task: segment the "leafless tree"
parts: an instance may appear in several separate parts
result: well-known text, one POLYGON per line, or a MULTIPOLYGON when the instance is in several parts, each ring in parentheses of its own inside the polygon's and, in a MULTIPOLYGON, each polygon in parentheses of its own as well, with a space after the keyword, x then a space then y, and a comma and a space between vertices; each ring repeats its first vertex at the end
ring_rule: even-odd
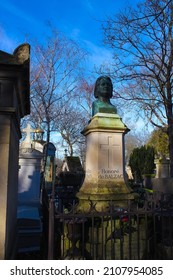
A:
POLYGON ((51 37, 46 38, 46 42, 42 45, 38 44, 32 47, 32 57, 31 80, 31 103, 32 109, 30 118, 37 125, 42 124, 47 134, 47 140, 49 143, 50 137, 50 133, 55 130, 56 123, 61 121, 62 110, 68 102, 73 102, 72 98, 77 87, 79 78, 81 80, 82 72, 82 63, 87 53, 79 47, 76 42, 72 41, 56 30, 51 29, 51 37))
POLYGON ((62 115, 61 121, 56 123, 56 128, 59 133, 60 133, 63 140, 66 144, 67 145, 70 156, 73 156, 74 152, 80 145, 83 146, 85 141, 84 137, 82 136, 81 132, 84 128, 87 122, 86 115, 78 108, 80 107, 76 108, 73 106, 68 105, 63 108, 63 109, 61 113, 62 115))
POLYGON ((173 0, 146 0, 137 4, 136 8, 129 7, 119 14, 114 17, 107 19, 103 27, 105 44, 109 45, 113 49, 114 55, 114 64, 110 70, 110 75, 117 84, 117 89, 114 97, 123 99, 127 105, 129 100, 128 106, 134 106, 140 111, 142 110, 144 114, 152 124, 158 127, 167 126, 167 131, 169 139, 169 149, 170 161, 171 177, 173 177, 173 110, 172 106, 173 72, 173 0))
POLYGON ((82 77, 80 81, 79 80, 78 90, 76 94, 77 100, 79 105, 88 119, 88 122, 91 117, 92 109, 92 105, 94 98, 94 88, 95 82, 88 77, 87 78, 83 77, 82 77))
POLYGON ((141 146, 145 145, 148 140, 150 135, 149 132, 144 131, 140 131, 136 132, 132 130, 132 131, 125 136, 125 156, 126 164, 128 164, 129 159, 130 155, 134 148, 141 147, 141 146))

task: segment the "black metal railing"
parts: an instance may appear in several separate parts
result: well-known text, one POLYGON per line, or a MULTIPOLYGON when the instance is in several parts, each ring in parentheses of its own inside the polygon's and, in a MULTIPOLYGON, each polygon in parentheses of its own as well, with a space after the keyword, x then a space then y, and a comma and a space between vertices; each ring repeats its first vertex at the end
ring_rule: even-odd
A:
POLYGON ((49 231, 49 235, 51 234, 54 241, 54 246, 50 249, 51 244, 48 244, 49 250, 53 254, 48 258, 57 259, 122 259, 169 259, 173 259, 173 199, 172 195, 168 195, 156 192, 158 193, 146 194, 143 204, 139 207, 138 202, 129 203, 129 205, 126 209, 116 208, 110 201, 110 206, 107 211, 97 212, 92 202, 89 201, 91 210, 86 213, 79 213, 77 210, 77 205, 70 205, 61 212, 55 208, 55 214, 54 218, 55 228, 54 232, 49 231))

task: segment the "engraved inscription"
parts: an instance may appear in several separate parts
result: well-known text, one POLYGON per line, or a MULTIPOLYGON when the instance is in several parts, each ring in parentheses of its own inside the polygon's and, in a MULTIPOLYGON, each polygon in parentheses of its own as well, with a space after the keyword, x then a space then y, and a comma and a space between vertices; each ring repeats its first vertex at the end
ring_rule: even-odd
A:
POLYGON ((113 170, 109 169, 103 169, 99 170, 99 174, 98 177, 100 179, 123 179, 123 174, 120 173, 118 169, 111 169, 113 170))

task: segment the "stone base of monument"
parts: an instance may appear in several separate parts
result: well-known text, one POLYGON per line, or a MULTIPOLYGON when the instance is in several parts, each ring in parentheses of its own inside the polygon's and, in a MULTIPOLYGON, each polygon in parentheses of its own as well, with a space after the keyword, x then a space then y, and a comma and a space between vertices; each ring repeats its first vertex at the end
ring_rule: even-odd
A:
POLYGON ((125 157, 124 136, 129 130, 123 122, 118 114, 98 113, 91 119, 88 125, 82 132, 86 139, 87 148, 86 151, 86 170, 84 182, 77 196, 79 199, 79 210, 88 211, 90 206, 89 203, 90 201, 94 203, 97 211, 105 211, 111 201, 116 207, 126 207, 128 201, 134 199, 131 188, 126 184, 125 161, 125 157))
POLYGON ((134 199, 134 195, 130 193, 122 193, 116 194, 112 193, 108 194, 102 194, 98 193, 96 194, 92 194, 80 192, 80 193, 76 194, 79 199, 79 203, 77 209, 78 212, 89 212, 92 210, 90 209, 95 210, 101 212, 107 211, 111 208, 118 209, 116 208, 121 208, 125 209, 128 207, 129 201, 134 199))
POLYGON ((77 196, 79 200, 78 210, 86 212, 90 211, 92 206, 94 207, 96 211, 107 211, 110 207, 119 208, 127 208, 129 201, 134 199, 134 193, 132 193, 131 189, 127 186, 123 180, 120 181, 107 179, 103 180, 104 179, 101 179, 96 182, 85 182, 77 195, 77 196))

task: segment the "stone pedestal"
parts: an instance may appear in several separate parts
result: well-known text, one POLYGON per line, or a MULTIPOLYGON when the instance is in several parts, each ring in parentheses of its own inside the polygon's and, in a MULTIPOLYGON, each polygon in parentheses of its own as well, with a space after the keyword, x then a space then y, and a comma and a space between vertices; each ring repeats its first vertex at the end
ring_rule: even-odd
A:
POLYGON ((169 178, 170 176, 170 160, 165 158, 163 159, 155 159, 156 169, 156 174, 155 178, 169 178))
POLYGON ((25 44, 20 46, 14 51, 13 55, 0 51, 0 156, 1 159, 0 164, 0 259, 8 259, 12 258, 16 235, 17 209, 18 176, 18 170, 19 138, 21 137, 20 128, 20 119, 30 113, 29 92, 29 44, 25 44))
POLYGON ((125 169, 124 154, 125 150, 124 145, 124 135, 128 132, 128 128, 122 122, 118 114, 97 113, 91 120, 88 126, 82 132, 84 136, 86 136, 87 147, 86 154, 86 174, 84 182, 77 196, 79 199, 79 205, 78 209, 82 211, 89 211, 91 200, 95 205, 96 210, 101 211, 106 210, 111 201, 116 207, 126 207, 129 199, 133 199, 133 195, 131 194, 131 190, 127 185, 125 181, 125 169))

